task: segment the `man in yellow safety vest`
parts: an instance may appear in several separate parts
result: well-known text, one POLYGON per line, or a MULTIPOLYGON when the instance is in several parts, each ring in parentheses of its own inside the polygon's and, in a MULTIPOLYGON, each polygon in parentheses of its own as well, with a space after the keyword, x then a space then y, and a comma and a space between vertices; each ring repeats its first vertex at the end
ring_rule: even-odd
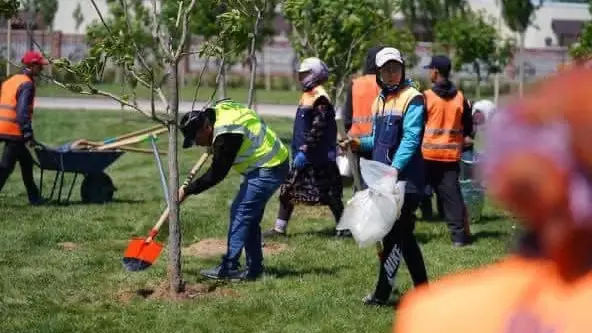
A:
POLYGON ((220 265, 212 269, 202 271, 201 274, 211 279, 253 280, 260 276, 263 270, 263 261, 260 223, 267 203, 270 198, 283 182, 289 171, 288 149, 275 134, 255 112, 243 105, 230 100, 221 100, 212 107, 186 113, 182 118, 180 128, 184 136, 183 148, 188 148, 194 145, 212 147, 213 155, 212 164, 206 173, 179 192, 179 200, 183 201, 187 195, 196 195, 221 182, 232 168, 243 176, 243 181, 231 207, 227 252, 220 265), (247 270, 240 270, 239 261, 243 248, 245 249, 247 270))

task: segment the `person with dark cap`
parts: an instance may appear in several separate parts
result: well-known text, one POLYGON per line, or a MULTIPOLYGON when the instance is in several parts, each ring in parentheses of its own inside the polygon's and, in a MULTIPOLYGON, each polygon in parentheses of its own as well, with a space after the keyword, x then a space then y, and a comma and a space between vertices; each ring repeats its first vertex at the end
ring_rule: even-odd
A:
POLYGON ((428 185, 433 189, 441 203, 444 215, 449 227, 453 244, 456 247, 464 246, 470 243, 470 233, 466 213, 466 208, 463 201, 459 180, 461 154, 463 149, 472 145, 474 136, 471 104, 449 79, 451 68, 451 63, 448 57, 436 54, 425 68, 430 70, 430 78, 433 84, 431 89, 424 91, 426 106, 426 122, 422 145, 422 154, 426 162, 426 173, 428 185))
POLYGON ((43 66, 49 64, 42 54, 36 51, 27 51, 20 61, 25 66, 22 72, 14 75, 3 82, 0 91, 0 141, 6 142, 0 165, 0 191, 1 191, 18 161, 20 165, 22 178, 27 191, 29 202, 33 205, 38 205, 44 203, 33 177, 33 159, 27 147, 35 144, 32 125, 34 109, 35 85, 34 79, 43 71, 43 66))
POLYGON ((421 140, 424 128, 424 99, 420 92, 411 86, 411 82, 405 78, 405 65, 399 50, 391 47, 385 47, 376 54, 376 64, 378 68, 377 81, 382 91, 373 103, 372 114, 376 115, 374 120, 372 134, 361 138, 350 138, 339 143, 343 146, 351 145, 352 149, 372 152, 372 159, 391 166, 393 175, 406 183, 404 201, 400 216, 392 228, 383 239, 378 279, 374 292, 363 299, 366 305, 390 305, 389 299, 392 293, 396 274, 403 258, 410 272, 414 285, 417 287, 427 283, 428 279, 422 253, 414 234, 415 222, 415 212, 423 198, 425 183, 424 162, 421 155, 421 140))
POLYGON ((289 151, 276 134, 254 111, 232 100, 222 100, 203 110, 188 112, 182 117, 180 127, 184 137, 183 149, 194 145, 210 147, 213 154, 211 166, 202 176, 189 183, 185 189, 179 191, 179 200, 183 201, 189 195, 197 195, 216 185, 224 179, 232 168, 244 177, 231 207, 227 249, 220 265, 215 268, 201 271, 202 275, 214 279, 251 280, 258 278, 263 272, 263 261, 260 223, 262 219, 267 202, 283 182, 289 171, 288 159, 289 151), (246 269, 241 271, 239 260, 244 247, 246 258, 246 269))
MULTIPOLYGON (((373 115, 371 111, 372 104, 380 92, 380 87, 377 83, 376 78, 377 69, 375 61, 376 54, 384 47, 381 46, 369 48, 363 69, 362 76, 353 79, 347 91, 346 100, 342 113, 344 121, 344 126, 349 136, 357 138, 365 136, 371 135, 372 129, 373 115)), ((358 152, 356 157, 363 157, 367 159, 371 159, 371 153, 368 152, 364 153, 358 152)))

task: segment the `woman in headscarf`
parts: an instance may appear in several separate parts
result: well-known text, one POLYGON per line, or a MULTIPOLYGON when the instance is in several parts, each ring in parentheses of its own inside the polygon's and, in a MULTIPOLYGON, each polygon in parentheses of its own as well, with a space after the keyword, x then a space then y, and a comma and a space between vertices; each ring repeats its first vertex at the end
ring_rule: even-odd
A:
POLYGON ((423 95, 411 86, 411 82, 405 78, 405 65, 399 50, 391 47, 385 47, 376 54, 376 64, 378 68, 377 82, 382 89, 373 106, 374 121, 372 135, 352 140, 352 150, 371 151, 373 160, 392 166, 392 172, 400 181, 406 181, 404 203, 399 218, 383 240, 378 279, 374 292, 364 298, 363 302, 368 305, 389 305, 396 274, 403 258, 405 260, 415 286, 427 283, 427 274, 422 254, 414 234, 415 222, 416 218, 414 214, 423 198, 425 185, 425 174, 421 148, 421 140, 423 135, 425 112, 423 95))
POLYGON ((398 311, 394 333, 449 333, 478 332, 482 333, 557 332, 567 333, 591 331, 592 321, 589 310, 592 305, 592 149, 590 143, 592 124, 592 102, 589 91, 589 84, 592 80, 592 69, 577 68, 547 79, 529 95, 497 113, 488 125, 482 173, 491 195, 520 219, 526 229, 516 252, 497 263, 473 271, 457 274, 443 279, 406 297, 398 311))
MULTIPOLYGON (((328 66, 318 58, 312 57, 304 60, 300 65, 298 70, 299 78, 303 91, 297 111, 293 129, 292 148, 292 167, 289 175, 280 190, 280 206, 277 219, 273 228, 263 233, 266 238, 281 235, 286 235, 287 226, 296 202, 308 205, 327 205, 333 214, 337 225, 341 217, 344 207, 342 200, 342 180, 336 162, 336 142, 337 132, 334 108, 327 93, 322 85, 328 80, 329 74, 328 66)), ((339 231, 338 235, 348 236, 348 232, 339 231)))

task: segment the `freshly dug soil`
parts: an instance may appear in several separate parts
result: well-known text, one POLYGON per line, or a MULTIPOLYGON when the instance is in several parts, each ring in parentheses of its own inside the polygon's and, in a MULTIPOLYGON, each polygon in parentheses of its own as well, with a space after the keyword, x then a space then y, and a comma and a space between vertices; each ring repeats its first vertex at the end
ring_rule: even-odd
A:
POLYGON ((68 251, 72 251, 80 248, 80 245, 77 244, 72 242, 63 242, 56 244, 63 249, 68 251))
MULTIPOLYGON (((183 249, 183 254, 191 256, 195 256, 203 258, 207 258, 218 257, 226 253, 227 243, 226 239, 216 239, 213 238, 209 239, 205 239, 197 243, 192 244, 187 247, 183 249)), ((285 244, 279 243, 266 243, 263 250, 264 255, 271 255, 276 254, 285 250, 289 247, 285 244)))

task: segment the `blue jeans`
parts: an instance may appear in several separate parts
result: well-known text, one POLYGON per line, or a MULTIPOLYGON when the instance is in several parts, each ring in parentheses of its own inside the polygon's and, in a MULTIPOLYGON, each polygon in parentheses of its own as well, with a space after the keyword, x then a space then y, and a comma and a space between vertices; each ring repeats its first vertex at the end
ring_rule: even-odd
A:
POLYGON ((267 202, 284 181, 288 174, 289 168, 287 161, 278 166, 270 168, 260 168, 244 175, 239 191, 234 200, 230 212, 230 224, 228 232, 227 252, 223 259, 222 265, 226 269, 238 269, 239 265, 239 261, 243 248, 245 249, 246 263, 249 273, 256 274, 261 273, 263 257, 261 245, 261 230, 260 223, 262 219, 267 202))

